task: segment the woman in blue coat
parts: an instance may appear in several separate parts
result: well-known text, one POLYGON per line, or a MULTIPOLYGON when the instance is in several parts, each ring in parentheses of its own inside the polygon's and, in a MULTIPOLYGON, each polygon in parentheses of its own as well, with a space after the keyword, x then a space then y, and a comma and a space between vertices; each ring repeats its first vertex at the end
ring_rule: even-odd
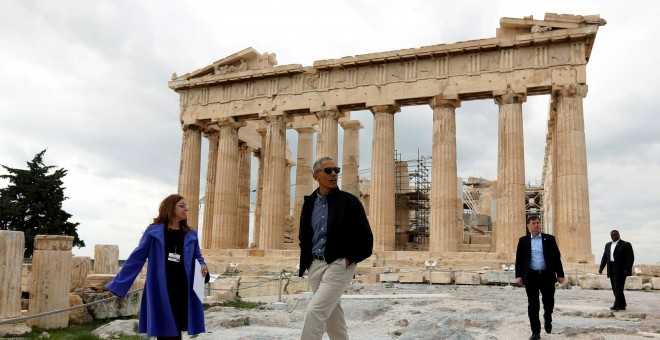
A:
POLYGON ((117 275, 106 287, 109 291, 109 295, 113 293, 121 297, 125 296, 147 260, 147 275, 142 297, 139 318, 138 332, 162 339, 181 339, 181 332, 186 331, 191 335, 205 332, 203 307, 202 303, 193 291, 194 261, 199 260, 203 277, 207 277, 207 267, 201 254, 196 231, 187 225, 188 206, 182 196, 174 194, 167 197, 161 202, 158 215, 146 229, 137 247, 130 255, 117 275))

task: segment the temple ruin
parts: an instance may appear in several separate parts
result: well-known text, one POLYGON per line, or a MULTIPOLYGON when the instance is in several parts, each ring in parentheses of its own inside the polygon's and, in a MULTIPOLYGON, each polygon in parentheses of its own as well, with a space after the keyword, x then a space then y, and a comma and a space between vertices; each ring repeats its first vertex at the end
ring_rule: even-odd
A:
POLYGON ((303 197, 315 188, 310 175, 312 162, 319 156, 332 156, 342 166, 342 189, 363 198, 374 234, 374 258, 390 258, 415 236, 427 258, 465 258, 465 253, 476 252, 494 261, 512 261, 518 237, 525 233, 525 218, 530 206, 543 216, 543 228, 556 236, 566 263, 595 263, 591 247, 589 200, 583 108, 587 90, 586 68, 599 27, 607 23, 597 15, 584 16, 547 13, 542 21, 532 18, 501 18, 496 37, 316 61, 311 65, 277 65, 275 54, 246 49, 182 76, 174 74, 168 86, 180 95, 180 118, 183 134, 178 192, 190 202, 189 224, 198 226, 199 197, 204 195, 203 248, 210 254, 232 253, 253 256, 267 252, 282 254, 296 251, 297 241, 296 228, 303 197), (497 178, 492 182, 479 179, 457 180, 456 113, 464 101, 490 99, 499 112, 497 178), (395 159, 394 116, 406 105, 428 105, 433 119, 432 161, 423 165, 427 181, 416 195, 403 193, 400 188, 410 188, 408 169, 395 159), (526 189, 523 143, 522 102, 533 95, 550 95, 542 186, 526 189), (374 116, 370 179, 358 176, 359 130, 364 126, 349 115, 355 110, 370 110, 374 116), (463 190, 462 185, 481 186, 480 197, 493 199, 487 208, 492 238, 481 228, 479 218, 467 224, 464 209, 475 209, 474 190, 463 190), (253 245, 248 245, 251 157, 259 159, 253 245), (206 192, 200 194, 201 137, 209 140, 206 192), (409 235, 411 204, 418 204, 419 221, 427 219, 427 229, 418 235, 409 235), (298 131, 296 161, 287 156, 286 129, 298 131), (343 159, 338 159, 338 126, 344 128, 343 159), (464 233, 472 231, 474 238, 476 246, 471 246, 464 233), (295 184, 288 180, 295 165, 295 184), (292 235, 285 237, 286 228, 293 226, 292 235), (397 222, 397 212, 405 219, 397 222), (318 143, 312 145, 314 132, 318 143))

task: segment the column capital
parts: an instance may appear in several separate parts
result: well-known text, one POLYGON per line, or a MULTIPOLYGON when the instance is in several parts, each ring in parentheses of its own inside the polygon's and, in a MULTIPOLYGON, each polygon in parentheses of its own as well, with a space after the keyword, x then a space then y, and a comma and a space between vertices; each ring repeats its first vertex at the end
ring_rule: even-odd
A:
POLYGON ((503 94, 494 96, 494 101, 495 99, 496 104, 500 105, 513 104, 517 104, 517 103, 521 104, 525 102, 527 97, 526 94, 522 93, 516 93, 510 92, 503 94))
POLYGON ((585 98, 587 94, 588 90, 588 84, 569 84, 567 85, 556 85, 552 87, 553 96, 558 97, 558 96, 567 97, 574 97, 585 98))
POLYGON ((239 149, 240 151, 255 152, 255 149, 252 147, 248 145, 248 143, 240 141, 239 142, 239 149))
POLYGON ((393 105, 378 105, 370 106, 369 109, 374 115, 378 113, 385 113, 394 114, 398 112, 400 112, 400 106, 395 104, 393 105))
POLYGON ((239 121, 232 117, 219 117, 221 118, 214 119, 213 122, 219 127, 233 127, 237 129, 243 126, 243 123, 239 121))
POLYGON ((338 119, 340 114, 339 110, 333 109, 324 109, 326 110, 313 111, 314 115, 319 119, 326 118, 338 119))
POLYGON ((200 125, 196 124, 192 124, 188 123, 189 124, 182 124, 182 130, 185 131, 191 130, 194 131, 200 131, 201 129, 200 125))
POLYGON ((450 98, 440 95, 434 97, 429 101, 429 105, 433 108, 440 108, 444 107, 457 108, 461 106, 461 101, 457 98, 450 98))
POLYGON ((210 140, 217 140, 219 137, 219 131, 215 129, 208 129, 203 131, 202 136, 210 140))
POLYGON ((358 130, 364 128, 364 125, 358 120, 351 120, 349 121, 345 121, 340 123, 340 124, 344 130, 358 130))
POLYGON ((299 133, 311 133, 316 132, 316 129, 312 126, 300 126, 298 127, 294 127, 294 131, 295 130, 299 133))
POLYGON ((288 115, 284 114, 280 114, 282 115, 271 115, 264 117, 266 122, 269 123, 281 123, 285 124, 288 123, 289 118, 288 115))

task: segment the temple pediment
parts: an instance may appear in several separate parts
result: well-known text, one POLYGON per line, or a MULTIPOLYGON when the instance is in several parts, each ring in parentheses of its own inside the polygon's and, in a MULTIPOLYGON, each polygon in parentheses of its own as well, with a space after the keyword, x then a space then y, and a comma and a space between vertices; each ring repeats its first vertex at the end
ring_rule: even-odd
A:
POLYGON ((245 49, 218 60, 207 66, 181 76, 173 75, 171 81, 177 81, 190 80, 196 78, 215 76, 224 76, 222 75, 232 76, 237 73, 249 71, 270 69, 277 65, 276 53, 260 53, 251 47, 245 49))

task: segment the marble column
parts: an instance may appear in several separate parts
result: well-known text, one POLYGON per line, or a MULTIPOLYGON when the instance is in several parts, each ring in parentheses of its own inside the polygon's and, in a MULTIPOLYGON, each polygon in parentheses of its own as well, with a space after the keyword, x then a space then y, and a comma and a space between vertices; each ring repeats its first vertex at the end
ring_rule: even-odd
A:
POLYGON ((201 146, 201 131, 199 126, 191 124, 183 125, 183 135, 178 187, 178 191, 179 195, 183 196, 189 207, 188 217, 187 221, 188 225, 194 228, 198 228, 199 212, 200 176, 201 146))
POLYGON ((322 157, 329 157, 338 162, 338 122, 339 112, 335 110, 325 110, 314 113, 318 119, 318 130, 317 139, 316 158, 319 159, 322 157))
POLYGON ((285 191, 284 185, 285 185, 284 177, 286 173, 286 124, 288 119, 283 115, 267 116, 266 148, 264 157, 263 184, 261 227, 261 231, 259 248, 264 250, 279 249, 283 249, 283 232, 284 210, 283 206, 285 191))
POLYGON ((549 121, 548 128, 548 134, 546 140, 545 157, 544 161, 543 178, 542 216, 542 231, 551 234, 556 235, 554 228, 554 222, 555 208, 557 204, 556 200, 555 169, 556 139, 555 135, 556 125, 556 106, 551 104, 551 117, 555 117, 549 121))
POLYGON ((556 192, 555 234, 562 253, 562 258, 569 262, 586 261, 590 263, 594 261, 591 248, 589 200, 587 169, 586 146, 584 129, 583 100, 587 93, 587 85, 577 85, 553 88, 553 98, 556 102, 556 128, 555 132, 556 144, 556 159, 555 178, 556 192))
POLYGON ((359 198, 359 177, 358 173, 359 165, 359 130, 364 127, 360 121, 356 120, 349 120, 351 121, 342 122, 341 125, 344 130, 343 150, 342 171, 341 179, 342 181, 341 189, 354 195, 359 198))
POLYGON ((216 171, 216 179, 213 226, 212 237, 212 249, 232 249, 236 248, 236 233, 238 202, 238 163, 239 159, 238 140, 238 131, 240 124, 230 117, 226 117, 218 121, 219 131, 218 153, 216 171))
POLYGON ((202 237, 202 243, 201 245, 203 249, 211 249, 212 243, 212 234, 214 222, 213 218, 215 206, 215 198, 216 176, 217 161, 219 140, 219 131, 211 130, 204 133, 209 142, 208 159, 206 185, 204 209, 204 215, 202 237))
POLYGON ((395 206, 396 206, 395 217, 396 245, 396 250, 405 250, 406 243, 408 242, 408 233, 410 230, 410 196, 408 195, 410 192, 410 179, 407 161, 395 161, 395 175, 396 179, 395 184, 395 191, 396 195, 395 206))
POLYGON ((524 235, 526 230, 525 211, 526 204, 524 183, 525 177, 523 128, 522 113, 522 103, 526 101, 526 95, 517 93, 508 93, 494 97, 495 101, 499 106, 498 133, 498 174, 495 193, 496 199, 496 225, 494 229, 496 252, 509 255, 515 253, 518 240, 520 236, 524 235))
POLYGON ((251 155, 253 151, 247 144, 241 143, 239 150, 238 188, 237 219, 236 244, 236 248, 240 249, 244 249, 248 248, 249 236, 250 193, 251 163, 251 155))
MULTIPOLYGON (((30 292, 28 315, 39 314, 70 307, 69 300, 71 282, 72 258, 71 250, 74 238, 70 236, 52 235, 37 235, 34 239, 34 251, 29 292, 30 292)), ((67 328, 69 320, 69 313, 58 313, 27 320, 29 326, 45 329, 67 328)))
POLYGON ((283 219, 284 233, 285 237, 283 239, 283 243, 290 243, 289 246, 293 243, 298 247, 298 243, 294 241, 293 236, 293 221, 291 215, 291 198, 290 200, 291 192, 291 170, 296 163, 286 159, 286 164, 284 180, 284 188, 285 188, 283 204, 284 214, 284 221, 283 219), (287 236, 291 238, 291 242, 287 241, 287 236))
MULTIPOLYGON (((20 231, 0 230, 0 320, 21 317, 21 278, 25 241, 24 233, 20 231)), ((0 335, 20 335, 31 331, 24 321, 6 325, 0 325, 0 335)))
POLYGON ((94 253, 93 274, 109 274, 116 275, 119 271, 119 249, 118 245, 114 244, 96 244, 94 248, 94 253))
POLYGON ((457 251, 459 240, 461 240, 462 228, 457 228, 457 217, 460 212, 457 203, 456 185, 457 171, 456 136, 456 126, 455 111, 460 105, 460 101, 455 99, 447 99, 440 97, 435 97, 430 101, 430 105, 433 109, 433 124, 432 165, 431 178, 433 179, 430 192, 430 230, 429 251, 432 253, 453 252, 457 251))
POLYGON ((297 151, 296 180, 292 217, 293 219, 293 243, 298 244, 300 216, 305 195, 311 194, 313 190, 312 163, 313 163, 313 134, 315 129, 309 126, 295 128, 298 133, 297 151))
POLYGON ((399 107, 394 105, 383 105, 381 106, 374 106, 370 108, 374 116, 373 138, 372 145, 372 162, 370 209, 369 217, 374 237, 374 251, 395 251, 395 176, 394 119, 394 114, 399 111, 399 107))
POLYGON ((255 219, 253 231, 253 246, 257 248, 260 247, 261 230, 262 202, 263 193, 264 171, 265 154, 266 144, 266 136, 267 128, 259 128, 256 130, 261 136, 261 148, 253 153, 259 162, 256 194, 255 207, 255 219))

